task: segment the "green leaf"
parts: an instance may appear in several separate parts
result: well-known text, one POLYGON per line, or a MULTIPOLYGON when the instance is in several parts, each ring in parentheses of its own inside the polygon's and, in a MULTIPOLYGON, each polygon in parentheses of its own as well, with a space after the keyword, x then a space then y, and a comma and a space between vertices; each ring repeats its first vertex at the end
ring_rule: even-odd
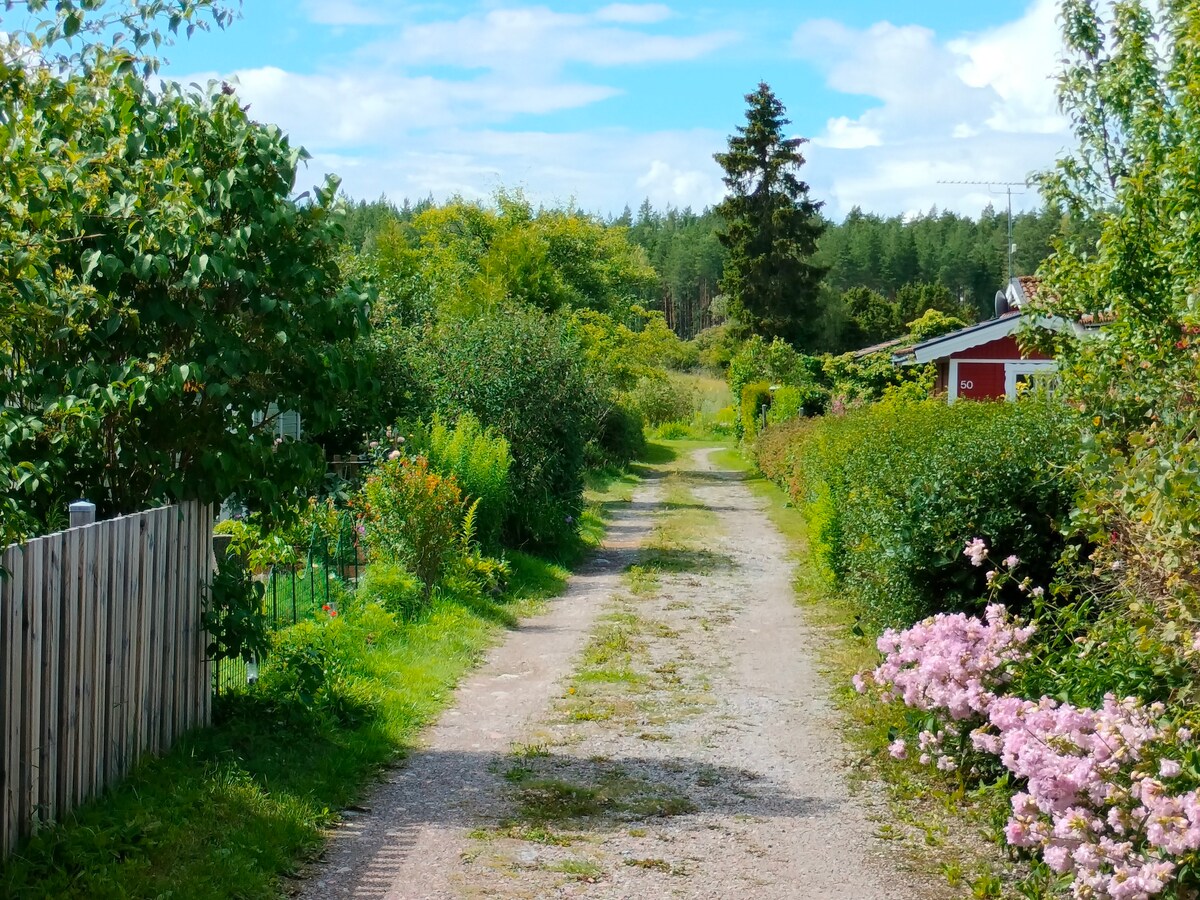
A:
POLYGON ((101 255, 101 250, 87 250, 81 255, 82 275, 85 279, 94 271, 99 263, 101 255))

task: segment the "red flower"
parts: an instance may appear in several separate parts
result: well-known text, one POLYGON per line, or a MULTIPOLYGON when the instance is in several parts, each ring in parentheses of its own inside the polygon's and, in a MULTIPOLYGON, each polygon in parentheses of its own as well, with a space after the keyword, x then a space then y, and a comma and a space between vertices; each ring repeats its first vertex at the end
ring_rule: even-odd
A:
POLYGON ((331 617, 336 617, 339 613, 335 610, 330 610, 330 612, 329 613, 331 617))
POLYGON ((322 606, 323 610, 328 612, 331 608, 329 604, 326 604, 322 606))

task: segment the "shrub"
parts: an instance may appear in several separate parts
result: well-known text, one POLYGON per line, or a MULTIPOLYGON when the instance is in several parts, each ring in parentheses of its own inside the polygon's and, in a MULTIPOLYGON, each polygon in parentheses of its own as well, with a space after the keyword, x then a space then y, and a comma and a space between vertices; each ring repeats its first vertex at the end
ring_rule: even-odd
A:
POLYGON ((365 522, 367 543, 373 560, 398 560, 422 582, 426 602, 435 585, 441 580, 458 547, 464 510, 462 494, 455 478, 431 471, 425 457, 400 458, 383 461, 367 480, 359 500, 365 522))
POLYGON ((391 614, 402 620, 412 620, 424 609, 425 593, 420 580, 397 564, 385 561, 379 561, 368 566, 360 578, 356 593, 360 601, 376 603, 391 614))
MULTIPOLYGON (((1023 692, 1028 683, 1023 671, 1043 667, 1045 660, 1031 639, 1068 621, 1066 641, 1075 644, 1070 621, 1079 611, 1068 607, 1027 625, 1009 618, 1001 604, 988 605, 985 620, 959 614, 934 616, 904 631, 888 630, 876 644, 885 657, 879 667, 855 676, 855 687, 889 702, 900 700, 909 709, 907 730, 889 748, 892 757, 905 759, 913 736, 920 763, 959 774, 960 784, 986 777, 1002 789, 1017 787, 1003 834, 1009 846, 1039 853, 1047 867, 1059 876, 1058 887, 1077 897, 1189 897, 1195 894, 1200 829, 1194 812, 1199 801, 1188 703, 1175 718, 1163 703, 1149 703, 1137 687, 1133 693, 1106 691, 1085 705, 1066 696, 1077 672, 1053 674, 1049 693, 1023 692)), ((1005 583, 1030 584, 1018 571, 1022 561, 1012 556, 990 566, 989 593, 994 596, 1005 583)), ((1116 668, 1135 669, 1123 652, 1134 648, 1127 644, 1101 654, 1116 668)), ((987 561, 988 547, 975 538, 966 545, 966 555, 979 567, 987 561)), ((1095 648, 1094 633, 1082 648, 1074 647, 1068 657, 1082 658, 1095 648)), ((1161 690, 1165 675, 1149 667, 1150 683, 1161 690)), ((1133 643, 1144 645, 1135 655, 1147 656, 1144 633, 1133 643)))
POLYGON ((780 424, 771 426, 759 433, 756 440, 750 447, 752 456, 759 470, 768 478, 786 487, 791 478, 793 451, 798 447, 804 436, 816 426, 816 421, 802 418, 794 418, 780 424))
POLYGON ((696 405, 695 391, 690 386, 662 375, 642 377, 628 396, 629 406, 640 415, 649 426, 657 426, 666 422, 690 420, 696 405))
POLYGON ((709 370, 723 372, 729 368, 731 361, 738 352, 744 339, 743 331, 733 324, 728 322, 721 325, 713 326, 702 331, 689 343, 696 349, 699 365, 709 370))
MULTIPOLYGON (((1034 581, 1048 584, 1065 542, 1056 528, 1068 515, 1075 487, 1061 467, 1078 453, 1079 436, 1069 427, 1066 411, 1053 403, 1031 400, 1015 404, 995 403, 885 402, 838 417, 827 417, 796 433, 787 474, 774 476, 787 484, 809 520, 817 556, 833 582, 861 604, 868 619, 882 625, 907 624, 935 611, 977 610, 984 586, 982 573, 963 560, 961 535, 977 535, 1020 556, 1034 581)), ((772 450, 774 459, 759 464, 778 467, 779 450, 772 450)))
MULTIPOLYGON (((729 374, 730 388, 735 399, 742 400, 747 385, 761 381, 771 384, 791 386, 801 390, 805 402, 815 411, 824 408, 824 403, 817 399, 827 392, 824 386, 822 362, 820 358, 801 355, 790 345, 777 338, 769 344, 756 335, 745 343, 730 363, 729 374)), ((758 427, 747 430, 747 421, 744 415, 738 421, 738 438, 753 437, 758 427)))
POLYGON ((742 436, 749 440, 755 436, 760 429, 762 414, 764 407, 769 408, 772 401, 772 393, 768 382, 763 381, 746 384, 741 390, 741 401, 740 430, 742 436))
POLYGON ((599 465, 623 465, 640 456, 645 448, 644 422, 640 414, 624 404, 614 403, 607 406, 600 416, 597 435, 593 443, 595 458, 593 462, 599 465))
POLYGON ((966 327, 967 323, 958 317, 947 315, 935 309, 927 309, 920 317, 908 323, 911 339, 917 342, 925 341, 966 327))
POLYGON ((269 645, 268 624, 264 601, 265 588, 262 582, 253 579, 250 572, 235 554, 221 561, 211 583, 203 616, 204 625, 210 639, 206 653, 213 660, 238 659, 249 661, 262 658, 269 645))
POLYGON ((258 699, 271 705, 277 713, 291 714, 303 722, 297 708, 314 711, 341 727, 356 727, 379 713, 380 700, 373 692, 365 690, 361 680, 354 671, 360 664, 368 639, 362 629, 335 617, 322 622, 302 622, 276 633, 255 689, 258 699))
POLYGON ((429 434, 428 455, 430 465, 441 473, 453 475, 469 502, 477 500, 479 504, 476 514, 476 537, 486 547, 493 548, 499 545, 502 526, 512 498, 509 477, 512 460, 507 440, 493 429, 483 427, 473 414, 466 412, 459 416, 451 429, 440 415, 435 415, 429 434))
POLYGON ((672 421, 663 424, 656 429, 655 436, 661 440, 686 440, 695 438, 695 433, 693 429, 689 424, 679 421, 672 421))
POLYGON ((587 379, 580 347, 564 319, 514 307, 453 323, 430 342, 425 363, 437 407, 448 416, 470 411, 485 425, 493 427, 508 440, 511 455, 510 482, 513 499, 504 524, 504 539, 514 544, 531 543, 547 547, 560 546, 572 536, 581 511, 586 445, 594 434, 601 407, 595 388, 587 379))
POLYGON ((929 397, 933 387, 935 374, 933 364, 896 366, 892 361, 890 352, 884 351, 857 357, 852 353, 825 357, 821 364, 821 381, 828 386, 833 396, 852 403, 877 401, 882 398, 888 389, 903 385, 916 385, 913 389, 922 397, 929 397))
POLYGON ((813 383, 802 387, 787 385, 781 386, 774 392, 767 418, 768 425, 779 424, 798 417, 818 415, 824 412, 828 404, 829 398, 828 392, 813 383))

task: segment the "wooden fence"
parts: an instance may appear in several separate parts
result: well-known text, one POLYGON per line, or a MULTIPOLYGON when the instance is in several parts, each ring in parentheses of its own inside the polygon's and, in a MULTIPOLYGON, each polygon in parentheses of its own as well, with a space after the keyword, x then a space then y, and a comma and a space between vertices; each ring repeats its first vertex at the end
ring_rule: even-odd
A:
POLYGON ((212 508, 193 502, 84 526, 6 548, 1 563, 11 576, 0 580, 0 857, 44 822, 53 821, 123 777, 141 756, 165 751, 186 730, 211 721, 211 669, 205 654, 207 639, 201 619, 204 590, 213 577, 212 508))

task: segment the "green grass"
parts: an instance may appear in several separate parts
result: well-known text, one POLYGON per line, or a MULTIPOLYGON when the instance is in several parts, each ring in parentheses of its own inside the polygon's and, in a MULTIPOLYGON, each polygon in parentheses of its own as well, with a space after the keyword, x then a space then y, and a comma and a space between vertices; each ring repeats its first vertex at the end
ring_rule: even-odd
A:
POLYGON ((604 873, 603 869, 593 861, 581 859, 568 859, 546 864, 544 870, 564 874, 576 880, 593 882, 601 877, 604 873))
POLYGON ((548 777, 532 771, 522 770, 511 779, 518 823, 555 827, 586 825, 589 820, 630 821, 685 815, 696 810, 695 804, 689 799, 665 786, 634 777, 614 765, 600 765, 595 772, 580 773, 581 778, 569 780, 559 777, 548 777))
MULTIPOLYGON (((507 554, 512 570, 507 593, 500 598, 438 594, 429 612, 413 622, 399 622, 374 605, 309 627, 337 654, 338 672, 313 705, 305 706, 281 687, 260 690, 230 694, 219 700, 213 727, 189 733, 166 756, 144 761, 124 783, 34 837, 0 867, 0 897, 38 898, 276 898, 287 892, 287 880, 324 845, 324 832, 382 768, 404 757, 422 728, 439 714, 459 680, 509 626, 564 589, 569 572, 562 565, 517 552, 507 554)), ((592 479, 588 499, 591 521, 583 521, 582 548, 597 545, 604 529, 605 503, 628 501, 636 478, 612 471, 592 479)))
MULTIPOLYGON (((634 463, 626 471, 610 467, 588 472, 585 478, 584 508, 579 521, 578 540, 562 554, 560 561, 569 566, 574 566, 602 544, 610 520, 615 509, 630 502, 635 488, 640 481, 640 473, 645 472, 645 466, 634 463)), ((650 444, 643 462, 656 452, 655 445, 650 444)))
POLYGON ((636 867, 645 870, 662 872, 668 874, 672 874, 676 871, 671 864, 660 858, 629 858, 624 861, 625 866, 636 867))
MULTIPOLYGON (((324 830, 382 766, 394 761, 410 747, 417 732, 439 712, 457 681, 499 634, 493 619, 479 611, 477 598, 468 606, 442 595, 427 616, 417 622, 400 624, 377 608, 368 608, 356 622, 347 616, 328 626, 342 652, 339 661, 369 713, 356 717, 303 708, 284 697, 235 694, 220 703, 215 727, 190 733, 164 758, 146 761, 121 786, 75 812, 61 825, 40 834, 8 860, 0 874, 0 895, 26 898, 111 897, 267 898, 280 896, 280 877, 296 873, 298 863, 321 847, 324 830)), ((524 614, 563 588, 568 573, 560 566, 515 553, 510 593, 493 605, 524 614)))

